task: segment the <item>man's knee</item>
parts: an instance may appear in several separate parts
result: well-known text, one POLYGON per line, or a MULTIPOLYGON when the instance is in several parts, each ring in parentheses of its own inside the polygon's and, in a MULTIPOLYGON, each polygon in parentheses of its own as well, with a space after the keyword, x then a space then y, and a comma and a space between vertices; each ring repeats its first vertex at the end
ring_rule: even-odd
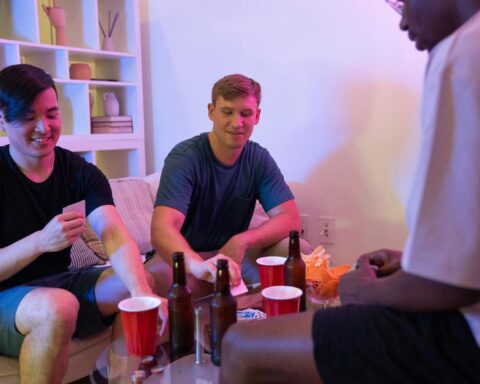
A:
POLYGON ((248 331, 248 325, 246 328, 246 323, 240 322, 241 323, 236 323, 231 326, 224 335, 222 342, 221 353, 222 351, 222 360, 228 360, 228 365, 233 364, 244 365, 245 361, 250 355, 251 348, 250 337, 252 333, 248 331))
POLYGON ((18 329, 24 334, 29 333, 37 329, 42 329, 51 334, 57 334, 70 335, 74 333, 79 309, 79 303, 76 297, 71 293, 62 289, 42 288, 38 288, 27 295, 21 303, 17 311, 16 320, 18 329))
POLYGON ((173 279, 172 274, 172 270, 171 266, 166 263, 156 252, 153 257, 145 263, 145 268, 147 272, 147 277, 149 280, 149 285, 152 281, 154 287, 154 291, 159 295, 165 297, 172 283, 173 279))

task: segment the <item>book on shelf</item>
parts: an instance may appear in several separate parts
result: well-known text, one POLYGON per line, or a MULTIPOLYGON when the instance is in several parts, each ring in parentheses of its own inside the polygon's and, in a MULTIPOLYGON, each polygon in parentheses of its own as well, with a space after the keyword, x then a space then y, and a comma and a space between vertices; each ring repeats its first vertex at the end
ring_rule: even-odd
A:
POLYGON ((132 122, 101 122, 93 123, 93 121, 91 127, 133 127, 132 122))
POLYGON ((91 118, 91 122, 93 123, 100 122, 131 122, 133 117, 129 116, 92 116, 91 118))
POLYGON ((133 131, 132 127, 130 126, 127 126, 123 127, 92 127, 92 133, 107 133, 111 134, 112 133, 132 133, 133 131))

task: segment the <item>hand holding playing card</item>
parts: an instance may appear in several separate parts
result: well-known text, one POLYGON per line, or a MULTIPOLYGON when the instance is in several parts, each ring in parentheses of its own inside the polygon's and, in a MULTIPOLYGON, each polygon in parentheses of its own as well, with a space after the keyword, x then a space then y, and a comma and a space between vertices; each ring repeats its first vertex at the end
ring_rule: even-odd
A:
POLYGON ((85 217, 85 211, 86 213, 85 206, 85 200, 81 200, 81 201, 75 203, 67 206, 63 208, 63 213, 72 212, 77 212, 81 214, 81 215, 85 217))
POLYGON ((38 241, 38 246, 40 253, 60 251, 73 244, 81 235, 85 227, 85 200, 81 201, 63 208, 63 213, 56 216, 39 232, 38 241))

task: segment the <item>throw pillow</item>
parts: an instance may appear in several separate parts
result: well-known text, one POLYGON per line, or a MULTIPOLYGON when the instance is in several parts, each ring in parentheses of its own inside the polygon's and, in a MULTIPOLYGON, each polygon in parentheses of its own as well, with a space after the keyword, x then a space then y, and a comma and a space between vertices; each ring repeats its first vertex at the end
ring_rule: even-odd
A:
POLYGON ((70 253, 71 258, 71 262, 68 268, 71 269, 76 269, 96 265, 102 265, 106 263, 96 255, 87 245, 81 237, 80 239, 73 243, 70 253))
POLYGON ((153 249, 151 242, 151 222, 153 211, 153 200, 148 183, 138 178, 125 178, 110 180, 114 201, 118 211, 127 229, 134 239, 140 249, 140 253, 144 254, 153 249))
POLYGON ((108 257, 103 247, 101 240, 97 236, 95 232, 87 221, 85 229, 81 236, 81 238, 84 242, 93 252, 97 257, 103 261, 108 261, 108 257))

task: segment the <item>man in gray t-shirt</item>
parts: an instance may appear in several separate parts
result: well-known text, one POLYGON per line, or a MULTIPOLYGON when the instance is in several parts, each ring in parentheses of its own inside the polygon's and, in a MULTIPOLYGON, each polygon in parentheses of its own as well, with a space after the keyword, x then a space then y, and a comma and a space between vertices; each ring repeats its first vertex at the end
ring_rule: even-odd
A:
POLYGON ((184 251, 187 271, 198 280, 214 282, 216 271, 216 259, 228 258, 232 283, 238 285, 242 273, 247 284, 257 280, 256 268, 244 269, 246 262, 240 267, 245 257, 251 262, 265 248, 271 246, 287 236, 290 230, 300 228, 300 219, 294 198, 275 162, 266 149, 249 140, 255 125, 259 122, 261 92, 259 83, 249 78, 239 74, 227 76, 217 81, 212 90, 212 101, 208 106, 208 115, 213 124, 211 132, 201 134, 176 145, 166 158, 156 199, 152 223, 152 242, 160 258, 155 258, 150 264, 161 263, 164 273, 168 270, 164 264, 171 264, 172 252, 184 251), (255 229, 247 229, 258 199, 269 216, 267 221, 255 229))

